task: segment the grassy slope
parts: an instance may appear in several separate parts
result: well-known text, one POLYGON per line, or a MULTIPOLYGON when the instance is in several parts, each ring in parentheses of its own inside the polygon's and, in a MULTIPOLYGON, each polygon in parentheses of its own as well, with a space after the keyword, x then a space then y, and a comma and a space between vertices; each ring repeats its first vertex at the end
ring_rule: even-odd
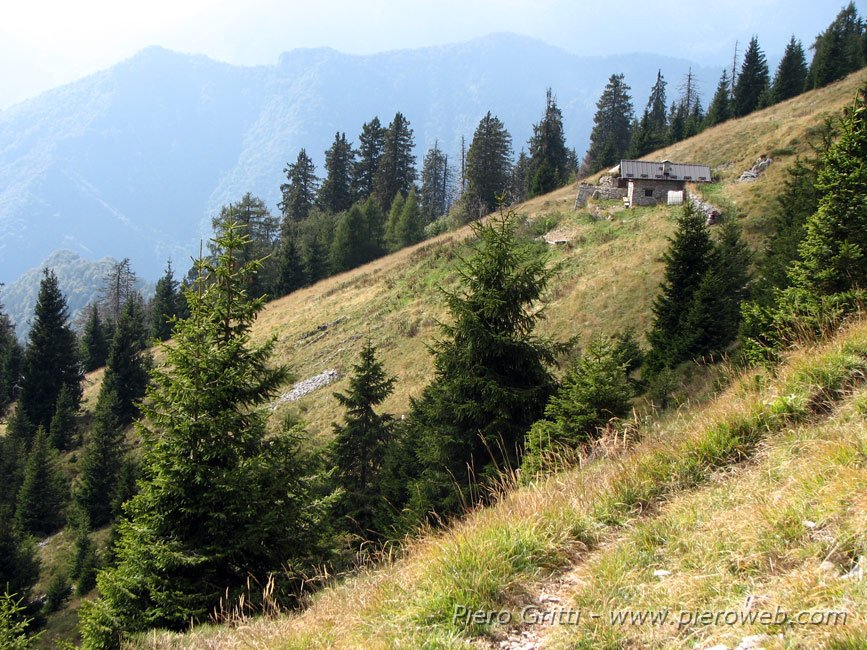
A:
MULTIPOLYGON (((863 613, 867 600, 864 582, 841 580, 816 568, 827 556, 838 573, 850 570, 859 555, 867 553, 864 539, 865 503, 858 495, 867 482, 867 432, 864 424, 865 392, 848 393, 867 371, 867 322, 860 322, 828 345, 796 352, 777 377, 754 373, 740 379, 715 401, 644 426, 639 444, 535 484, 509 493, 497 506, 477 512, 452 527, 410 543, 402 559, 347 578, 318 594, 304 614, 274 620, 243 621, 237 629, 205 628, 185 636, 151 634, 136 645, 155 648, 265 647, 465 647, 473 639, 497 638, 508 630, 455 624, 450 619, 456 603, 475 608, 515 608, 532 601, 534 591, 569 564, 581 582, 567 595, 571 604, 605 611, 623 607, 736 608, 747 593, 756 595, 763 607, 846 609, 855 647, 867 642, 863 613), (651 574, 658 567, 673 571, 664 582, 651 574), (802 526, 807 518, 818 523, 816 530, 802 526)), ((257 325, 257 335, 277 334, 280 352, 302 377, 333 367, 345 372, 352 362, 357 340, 369 332, 384 345, 385 365, 404 381, 387 406, 399 413, 430 376, 430 360, 425 348, 443 311, 435 286, 446 284, 465 230, 399 253, 270 304, 257 325), (302 334, 341 317, 347 318, 310 345, 299 344, 302 334)), ((631 324, 645 328, 649 303, 659 281, 660 257, 672 224, 665 208, 619 213, 609 223, 569 213, 574 190, 567 188, 519 207, 533 218, 556 212, 577 231, 576 246, 554 252, 565 268, 553 290, 545 332, 566 338, 631 324)), ((653 156, 723 166, 713 196, 736 207, 756 243, 785 166, 806 149, 805 136, 824 115, 836 115, 866 78, 863 72, 835 85, 712 130, 653 156), (757 183, 738 185, 730 183, 762 153, 774 155, 777 161, 757 183)), ((697 625, 683 630, 578 626, 551 630, 547 640, 555 647, 683 647, 737 641, 755 629, 697 625)), ((322 431, 335 416, 330 387, 299 402, 315 431, 322 431)), ((783 630, 787 643, 810 647, 842 629, 811 626, 783 630)))

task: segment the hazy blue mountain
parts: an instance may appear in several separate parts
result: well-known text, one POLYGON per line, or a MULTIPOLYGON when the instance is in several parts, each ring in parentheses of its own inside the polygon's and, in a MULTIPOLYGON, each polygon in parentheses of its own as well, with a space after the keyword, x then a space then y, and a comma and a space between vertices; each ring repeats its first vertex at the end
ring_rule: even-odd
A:
MULTIPOLYGON (((461 134, 469 141, 480 118, 489 110, 499 116, 513 136, 516 151, 525 145, 544 108, 545 88, 552 87, 563 111, 568 143, 582 155, 587 146, 596 101, 610 74, 624 71, 638 112, 642 109, 658 67, 670 83, 670 97, 691 63, 647 54, 600 58, 579 57, 535 40, 500 33, 461 44, 364 56, 345 55, 330 49, 295 50, 283 55, 275 66, 239 67, 152 47, 107 70, 0 112, 0 281, 10 281, 57 250, 70 249, 89 259, 130 257, 134 269, 144 278, 157 279, 170 256, 182 274, 210 230, 210 217, 226 202, 238 200, 247 190, 264 198, 275 211, 285 164, 304 146, 321 169, 324 153, 339 129, 355 142, 361 125, 377 114, 386 125, 398 109, 407 116, 415 132, 418 161, 436 139, 455 163, 459 160, 461 134)), ((720 71, 694 67, 707 100, 720 71)))
MULTIPOLYGON (((37 299, 44 268, 48 268, 54 271, 58 279, 59 286, 66 298, 72 322, 77 325, 80 321, 82 310, 90 303, 98 299, 105 280, 117 261, 107 257, 94 261, 90 261, 71 251, 64 250, 55 252, 37 266, 22 273, 15 281, 0 288, 0 303, 16 327, 16 333, 21 340, 26 338, 37 299)), ((153 294, 154 284, 140 279, 137 288, 146 298, 153 294)))

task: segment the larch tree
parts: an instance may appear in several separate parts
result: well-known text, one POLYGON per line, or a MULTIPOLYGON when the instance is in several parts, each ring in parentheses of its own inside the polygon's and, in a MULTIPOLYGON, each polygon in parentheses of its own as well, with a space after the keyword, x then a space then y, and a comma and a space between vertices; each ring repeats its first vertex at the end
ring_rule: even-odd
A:
POLYGON ((116 564, 98 574, 99 599, 90 602, 81 616, 84 649, 118 647, 125 634, 155 628, 186 629, 191 623, 204 622, 221 602, 230 608, 236 605, 251 579, 261 585, 274 576, 276 598, 281 599, 318 551, 321 508, 309 489, 298 454, 296 433, 290 431, 266 435, 266 405, 288 378, 286 368, 271 364, 274 339, 258 345, 251 342, 251 326, 264 303, 262 298, 250 299, 247 288, 259 262, 240 263, 239 257, 250 241, 237 226, 228 226, 215 242, 213 260, 197 260, 197 281, 186 291, 191 315, 177 325, 172 344, 165 346, 165 365, 153 370, 140 431, 143 437, 142 476, 137 494, 125 504, 116 547, 116 564))
POLYGON ((631 139, 631 130, 634 119, 634 112, 629 90, 623 74, 612 74, 597 104, 597 110, 594 116, 594 125, 591 132, 590 143, 583 165, 587 173, 591 174, 613 165, 619 161, 628 149, 631 139))

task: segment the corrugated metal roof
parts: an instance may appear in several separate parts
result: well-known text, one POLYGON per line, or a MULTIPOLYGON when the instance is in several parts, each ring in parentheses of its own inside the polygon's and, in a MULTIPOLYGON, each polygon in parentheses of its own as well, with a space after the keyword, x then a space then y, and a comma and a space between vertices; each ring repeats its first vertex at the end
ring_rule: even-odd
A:
POLYGON ((633 160, 620 160, 620 178, 655 179, 700 182, 710 182, 712 178, 710 168, 704 165, 673 163, 669 161, 658 162, 633 160))

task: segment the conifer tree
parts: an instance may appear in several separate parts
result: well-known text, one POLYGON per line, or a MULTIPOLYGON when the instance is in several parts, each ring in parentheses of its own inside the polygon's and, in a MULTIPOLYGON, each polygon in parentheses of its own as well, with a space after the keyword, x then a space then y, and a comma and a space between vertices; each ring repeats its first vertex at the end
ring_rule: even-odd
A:
POLYGON ((67 386, 63 386, 58 396, 55 413, 51 421, 49 431, 49 440, 52 447, 61 451, 71 449, 75 444, 76 427, 75 416, 77 409, 77 405, 72 397, 67 386))
POLYGON ((22 384, 18 407, 28 418, 34 427, 49 427, 56 408, 56 401, 62 387, 66 385, 76 405, 81 398, 81 371, 78 358, 76 340, 70 326, 66 300, 60 290, 57 278, 53 271, 46 269, 43 274, 23 363, 22 384))
POLYGON ((398 237, 398 226, 404 206, 405 200, 402 195, 397 195, 391 205, 384 230, 384 240, 387 252, 393 252, 398 250, 402 247, 398 237))
POLYGON ((358 201, 364 201, 373 194, 376 174, 383 152, 386 129, 382 126, 378 117, 374 117, 370 122, 364 124, 359 139, 358 157, 353 169, 353 197, 358 201))
POLYGON ((352 174, 355 163, 355 154, 351 144, 346 139, 346 134, 337 132, 331 147, 325 153, 325 169, 326 175, 318 191, 318 204, 324 210, 334 213, 342 212, 348 209, 354 201, 352 182, 352 174))
POLYGON ((529 140, 528 195, 532 197, 547 193, 565 184, 568 178, 567 163, 567 153, 561 112, 549 87, 546 96, 546 106, 545 113, 541 121, 533 126, 533 134, 529 140))
POLYGON ((419 242, 424 238, 424 230, 416 193, 412 189, 405 200, 394 232, 394 236, 399 248, 410 246, 419 242))
POLYGON ((60 470, 57 452, 50 446, 45 429, 40 426, 37 430, 25 467, 23 483, 18 493, 15 515, 15 522, 19 529, 36 535, 45 536, 51 534, 62 526, 64 522, 63 510, 68 499, 68 487, 60 470))
POLYGON ((802 44, 792 36, 785 50, 776 72, 771 90, 772 102, 778 103, 801 94, 805 89, 808 71, 804 50, 802 44))
POLYGON ((759 46, 757 37, 753 36, 745 53, 741 68, 734 87, 733 113, 735 117, 742 117, 756 110, 759 106, 759 99, 769 86, 769 72, 765 56, 759 46))
POLYGON ((179 283, 175 280, 171 262, 169 261, 163 276, 157 281, 154 298, 151 303, 150 310, 151 323, 150 328, 150 338, 160 341, 165 341, 171 337, 172 327, 172 319, 178 315, 178 291, 179 283))
POLYGON ((147 349, 144 316, 140 303, 132 298, 125 304, 113 338, 104 376, 99 394, 114 392, 116 398, 114 413, 120 425, 125 426, 138 416, 137 403, 144 395, 149 376, 151 358, 147 349))
POLYGON ((672 367, 690 358, 689 333, 686 329, 686 316, 691 307, 694 295, 710 266, 713 247, 705 221, 705 216, 690 203, 686 203, 677 221, 677 229, 663 258, 665 265, 665 274, 660 294, 653 302, 654 322, 648 337, 651 347, 646 363, 649 371, 654 374, 667 367, 672 367))
POLYGON ((0 481, 0 512, 14 512, 18 491, 23 481, 23 475, 25 460, 27 455, 25 444, 18 435, 14 435, 7 430, 7 435, 0 437, 0 476, 3 476, 3 481, 0 481))
POLYGON ((129 258, 124 258, 123 260, 113 263, 106 274, 100 292, 99 307, 105 317, 107 325, 108 338, 110 338, 116 325, 125 302, 136 294, 137 275, 132 269, 129 258))
POLYGON ((307 218, 316 201, 318 182, 315 172, 315 166, 311 158, 307 154, 303 147, 298 153, 295 163, 288 163, 283 171, 288 182, 281 184, 280 188, 282 199, 278 206, 282 213, 283 217, 297 222, 307 218))
POLYGON ((825 31, 818 35, 812 47, 814 54, 809 70, 808 83, 811 88, 819 88, 839 79, 865 65, 865 23, 859 15, 854 2, 850 3, 842 9, 825 31))
POLYGON ((448 212, 452 181, 452 171, 448 164, 448 157, 438 147, 438 142, 435 142, 434 146, 428 150, 423 162, 421 178, 421 186, 419 198, 420 213, 424 224, 428 224, 448 212))
POLYGON ((727 70, 724 69, 706 115, 704 125, 707 128, 724 122, 731 118, 731 103, 730 99, 731 85, 727 70))
POLYGON ((115 390, 101 391, 96 408, 95 420, 91 435, 82 455, 80 477, 74 494, 77 507, 87 514, 89 524, 97 528, 109 523, 113 515, 112 500, 126 449, 123 433, 123 427, 118 417, 119 403, 115 390))
POLYGON ((509 186, 509 197, 512 204, 520 202, 526 199, 528 178, 529 158, 522 148, 515 163, 511 168, 509 186))
POLYGON ((444 514, 458 512, 497 471, 517 466, 528 427, 540 417, 555 383, 548 369, 560 347, 534 334, 534 327, 543 316, 537 305, 552 274, 542 250, 534 243, 519 238, 516 214, 499 214, 472 226, 476 240, 474 254, 461 266, 462 287, 446 295, 452 323, 442 325, 442 338, 433 346, 435 375, 418 400, 414 400, 408 420, 408 445, 416 451, 422 474, 412 488, 411 511, 424 518, 431 510, 444 514))
POLYGON ((15 594, 26 602, 29 601, 32 587, 36 582, 39 576, 39 562, 34 544, 26 537, 22 535, 20 529, 16 529, 14 523, 15 519, 10 509, 4 506, 0 510, 0 593, 15 594))
POLYGON ((302 255, 304 274, 308 282, 312 284, 328 276, 330 267, 329 251, 326 247, 319 235, 314 235, 308 239, 302 255))
POLYGON ((240 265, 238 256, 248 242, 237 227, 230 226, 217 240, 215 261, 198 260, 196 284, 186 292, 191 316, 177 325, 172 344, 165 347, 166 365, 153 371, 141 432, 143 436, 143 467, 139 493, 125 505, 126 519, 120 523, 116 565, 98 574, 99 599, 89 604, 81 615, 84 649, 118 646, 124 634, 154 627, 181 629, 207 618, 222 600, 232 607, 251 579, 263 584, 270 574, 277 577, 277 598, 312 558, 316 558, 321 507, 309 492, 292 431, 266 437, 264 406, 287 379, 285 367, 270 364, 274 339, 256 347, 249 341, 252 323, 264 304, 262 298, 251 300, 245 290, 258 263, 240 265))
POLYGON ((399 111, 384 132, 382 152, 376 171, 374 181, 374 190, 382 210, 387 211, 397 193, 401 193, 405 197, 412 188, 416 178, 413 132, 408 121, 399 111))
POLYGON ((590 174, 613 165, 619 161, 628 149, 631 141, 631 129, 634 119, 633 105, 629 93, 630 87, 625 83, 623 74, 612 74, 597 104, 597 110, 594 117, 594 125, 591 133, 590 144, 583 165, 590 174))
POLYGON ((502 122, 488 111, 477 126, 466 156, 467 197, 472 204, 480 206, 479 213, 484 214, 496 209, 499 198, 505 194, 510 184, 512 148, 511 137, 502 122))
POLYGON ((13 402, 17 395, 17 386, 19 378, 22 351, 15 335, 14 327, 8 315, 4 313, 2 303, 0 303, 0 418, 4 415, 9 405, 13 402))
POLYGON ((79 348, 84 372, 90 372, 105 365, 107 359, 109 346, 106 336, 106 328, 101 319, 97 303, 92 303, 88 311, 88 317, 81 338, 79 348))
POLYGON ((333 512, 343 521, 343 526, 363 540, 381 538, 388 518, 388 512, 383 498, 382 465, 391 441, 393 421, 391 415, 377 413, 375 409, 391 394, 396 379, 387 375, 381 363, 376 357, 376 348, 369 338, 362 348, 359 361, 354 367, 347 393, 334 393, 335 398, 346 410, 343 423, 334 425, 334 439, 331 446, 331 455, 336 471, 336 483, 341 491, 333 512))
POLYGON ((301 288, 307 284, 307 280, 303 261, 293 236, 285 238, 281 238, 281 243, 278 253, 278 266, 277 283, 274 293, 276 297, 287 295, 301 288))
POLYGON ((332 273, 337 273, 357 267, 379 257, 383 251, 383 218, 378 203, 372 198, 364 202, 355 204, 338 222, 329 256, 332 273))

